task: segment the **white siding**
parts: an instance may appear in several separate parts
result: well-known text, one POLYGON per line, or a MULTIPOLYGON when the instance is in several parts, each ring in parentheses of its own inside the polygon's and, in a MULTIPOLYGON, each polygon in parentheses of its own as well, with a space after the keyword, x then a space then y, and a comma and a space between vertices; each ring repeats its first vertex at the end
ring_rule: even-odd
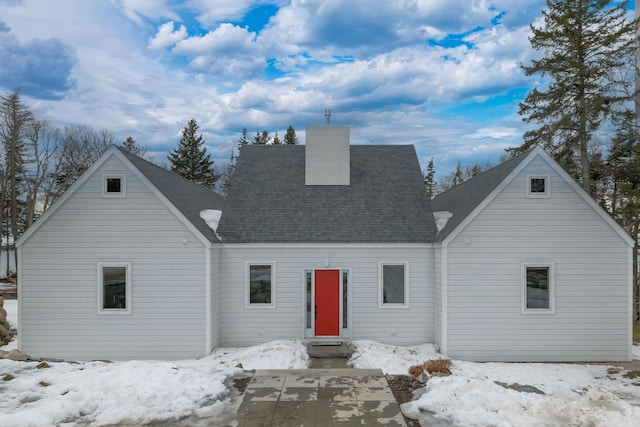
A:
POLYGON ((242 245, 224 244, 221 259, 221 298, 222 302, 220 324, 222 346, 243 346, 280 339, 303 339, 305 320, 304 292, 305 286, 303 273, 305 269, 324 269, 324 259, 329 258, 329 269, 351 269, 351 339, 370 339, 385 343, 401 345, 429 342, 433 341, 433 327, 432 248, 427 245, 408 245, 404 247, 377 245, 350 246, 346 245, 318 245, 314 248, 307 245, 242 245), (378 309, 378 261, 409 261, 410 301, 409 309, 378 309), (245 308, 245 265, 247 261, 276 262, 276 280, 277 284, 276 309, 245 308))
POLYGON ((205 250, 203 244, 113 155, 22 245, 22 313, 21 336, 22 350, 34 357, 50 357, 74 360, 151 358, 156 359, 185 358, 204 355, 205 349, 205 250), (131 315, 97 315, 97 266, 98 262, 131 262, 132 310, 131 315), (103 174, 126 175, 126 198, 101 198, 103 174))
POLYGON ((628 246, 540 157, 536 157, 451 243, 448 249, 448 356, 471 360, 551 361, 594 360, 623 360, 628 358, 629 319, 628 314, 628 246), (521 266, 523 262, 555 262, 555 314, 535 315, 521 314, 521 266), (551 198, 525 199, 526 174, 551 175, 551 198))

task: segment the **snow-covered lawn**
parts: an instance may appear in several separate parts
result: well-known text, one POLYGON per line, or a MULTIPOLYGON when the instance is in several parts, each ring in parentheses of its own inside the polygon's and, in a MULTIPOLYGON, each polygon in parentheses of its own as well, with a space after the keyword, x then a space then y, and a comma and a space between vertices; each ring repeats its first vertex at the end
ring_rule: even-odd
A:
MULTIPOLYGON (((625 378, 627 370, 619 368, 608 371, 613 366, 599 365, 522 363, 476 363, 453 360, 452 376, 429 378, 418 399, 402 406, 403 413, 423 421, 426 426, 435 417, 444 419, 457 426, 640 426, 640 371, 638 378, 625 378), (528 393, 505 388, 495 382, 510 385, 515 384, 532 386, 546 394, 528 393)), ((389 346, 369 341, 358 341, 358 349, 352 358, 355 368, 380 368, 387 373, 406 374, 409 366, 423 363, 427 359, 440 357, 431 345, 404 347, 389 346)), ((633 350, 640 350, 636 345, 633 350)))
POLYGON ((0 360, 0 426, 42 426, 68 422, 79 422, 91 425, 107 425, 121 423, 136 425, 174 419, 194 415, 201 417, 216 416, 223 408, 223 399, 228 391, 225 379, 243 371, 234 366, 241 362, 245 369, 282 368, 305 368, 308 363, 306 349, 301 343, 292 341, 280 341, 242 349, 220 349, 202 359, 178 361, 151 361, 67 363, 47 363, 51 367, 38 369, 38 363, 0 360), (9 381, 1 381, 7 375, 15 377, 9 381))
MULTIPOLYGON (((35 426, 77 422, 93 425, 124 423, 133 425, 174 419, 191 415, 204 417, 217 416, 227 401, 223 399, 229 391, 228 378, 241 372, 240 363, 244 369, 305 368, 309 362, 305 347, 298 341, 277 341, 247 348, 220 348, 211 355, 197 360, 66 363, 48 363, 50 367, 38 369, 36 362, 16 362, 0 359, 0 426, 35 426)), ((427 420, 439 417, 457 426, 636 426, 640 417, 640 378, 625 378, 626 370, 608 372, 609 365, 499 363, 473 363, 453 360, 452 376, 431 378, 414 401, 402 406, 405 412, 420 419, 427 420), (545 394, 526 393, 505 388, 495 382, 535 386, 545 394)), ((430 344, 408 347, 389 346, 370 341, 356 341, 356 350, 351 361, 355 368, 379 368, 389 374, 406 374, 409 367, 440 356, 430 344)), ((11 323, 16 324, 17 306, 12 300, 4 302, 11 323)), ((636 357, 640 356, 640 348, 635 346, 636 357)))

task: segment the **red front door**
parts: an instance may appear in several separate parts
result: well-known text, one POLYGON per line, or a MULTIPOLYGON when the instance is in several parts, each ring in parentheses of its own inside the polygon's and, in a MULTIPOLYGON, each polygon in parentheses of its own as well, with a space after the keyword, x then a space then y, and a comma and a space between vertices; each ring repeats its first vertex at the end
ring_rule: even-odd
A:
POLYGON ((315 336, 327 336, 336 337, 340 335, 340 270, 315 270, 315 313, 314 332, 315 336))

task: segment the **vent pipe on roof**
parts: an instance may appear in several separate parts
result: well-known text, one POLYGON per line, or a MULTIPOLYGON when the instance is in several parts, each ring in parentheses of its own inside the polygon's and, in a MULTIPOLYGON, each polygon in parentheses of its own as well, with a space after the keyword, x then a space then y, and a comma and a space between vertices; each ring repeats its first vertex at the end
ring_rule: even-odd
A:
POLYGON ((330 123, 331 113, 331 109, 325 109, 325 113, 326 123, 328 126, 330 123))

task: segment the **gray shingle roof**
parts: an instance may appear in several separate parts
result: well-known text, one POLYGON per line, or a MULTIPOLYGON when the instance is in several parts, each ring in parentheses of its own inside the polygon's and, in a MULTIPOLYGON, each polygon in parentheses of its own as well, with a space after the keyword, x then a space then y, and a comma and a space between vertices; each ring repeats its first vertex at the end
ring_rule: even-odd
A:
POLYGON ((119 151, 161 192, 210 242, 219 242, 213 231, 199 215, 202 210, 209 209, 223 210, 224 198, 210 190, 192 182, 180 176, 130 153, 118 147, 119 151))
POLYGON ((464 182, 459 185, 439 194, 431 200, 431 208, 433 212, 442 211, 450 211, 453 215, 445 226, 437 236, 435 241, 443 241, 482 201, 486 199, 493 190, 500 185, 509 174, 527 157, 531 150, 529 150, 493 168, 488 170, 477 176, 464 182))
POLYGON ((418 160, 413 146, 392 145, 380 146, 351 146, 351 184, 347 186, 305 186, 305 146, 269 146, 251 145, 242 148, 218 230, 225 242, 234 243, 264 242, 297 243, 422 243, 432 241, 437 230, 429 205, 418 160))

